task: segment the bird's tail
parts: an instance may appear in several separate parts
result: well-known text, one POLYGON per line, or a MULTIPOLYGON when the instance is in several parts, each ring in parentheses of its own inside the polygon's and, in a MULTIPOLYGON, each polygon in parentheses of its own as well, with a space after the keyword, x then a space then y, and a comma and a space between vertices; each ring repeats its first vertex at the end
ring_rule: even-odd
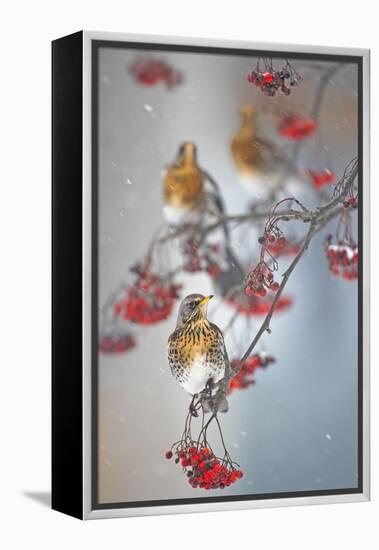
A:
POLYGON ((214 397, 207 397, 202 400, 202 404, 204 412, 207 413, 221 412, 224 413, 228 412, 229 406, 226 398, 224 397, 223 396, 222 400, 217 403, 214 397), (217 406, 217 411, 216 409, 217 406))

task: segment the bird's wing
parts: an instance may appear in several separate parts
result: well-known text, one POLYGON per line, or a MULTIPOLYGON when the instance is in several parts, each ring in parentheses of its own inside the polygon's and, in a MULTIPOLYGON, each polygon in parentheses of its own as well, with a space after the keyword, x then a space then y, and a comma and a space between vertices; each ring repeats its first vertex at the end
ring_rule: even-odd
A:
POLYGON ((218 335, 222 354, 223 354, 224 359, 225 363, 225 372, 227 373, 229 369, 230 363, 228 355, 225 344, 224 337, 222 332, 218 326, 212 323, 210 323, 212 328, 215 330, 218 335))
POLYGON ((174 358, 174 352, 176 345, 176 339, 178 335, 178 331, 176 330, 169 336, 167 348, 168 356, 168 360, 171 370, 173 370, 174 364, 175 363, 174 358))

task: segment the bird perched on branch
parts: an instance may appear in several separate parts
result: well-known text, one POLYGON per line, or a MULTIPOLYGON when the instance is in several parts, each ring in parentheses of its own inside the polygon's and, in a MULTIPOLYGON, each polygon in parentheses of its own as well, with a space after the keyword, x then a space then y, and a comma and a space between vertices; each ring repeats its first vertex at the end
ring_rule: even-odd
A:
MULTIPOLYGON (((204 395, 202 403, 205 412, 214 412, 215 405, 212 395, 212 387, 223 378, 229 370, 229 360, 221 330, 207 319, 208 302, 213 296, 204 296, 200 294, 189 294, 181 303, 175 330, 170 336, 168 342, 168 359, 172 374, 181 387, 193 396, 190 409, 193 415, 197 416, 196 410, 193 409, 193 404, 200 394, 204 395)), ((225 397, 217 406, 217 412, 225 412, 229 409, 225 397)))
POLYGON ((195 143, 190 142, 186 142, 180 146, 175 163, 167 167, 163 182, 163 191, 165 204, 164 211, 166 217, 169 222, 174 223, 180 222, 184 215, 199 205, 203 197, 204 187, 204 176, 200 168, 197 163, 195 143))

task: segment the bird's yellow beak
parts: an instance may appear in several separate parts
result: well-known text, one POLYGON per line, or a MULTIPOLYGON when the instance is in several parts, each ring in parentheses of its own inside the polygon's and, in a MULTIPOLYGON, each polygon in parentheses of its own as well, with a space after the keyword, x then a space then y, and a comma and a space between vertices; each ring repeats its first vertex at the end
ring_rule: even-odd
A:
POLYGON ((206 296, 199 302, 199 306, 202 306, 208 303, 213 297, 213 295, 210 295, 206 296))

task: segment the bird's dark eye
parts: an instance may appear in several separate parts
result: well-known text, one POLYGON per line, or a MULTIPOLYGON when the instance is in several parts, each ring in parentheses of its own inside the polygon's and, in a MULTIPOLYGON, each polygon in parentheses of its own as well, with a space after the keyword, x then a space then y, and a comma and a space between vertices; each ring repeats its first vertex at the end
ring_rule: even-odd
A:
POLYGON ((194 300, 189 303, 191 304, 189 304, 192 309, 195 308, 196 304, 197 306, 197 301, 194 300))

